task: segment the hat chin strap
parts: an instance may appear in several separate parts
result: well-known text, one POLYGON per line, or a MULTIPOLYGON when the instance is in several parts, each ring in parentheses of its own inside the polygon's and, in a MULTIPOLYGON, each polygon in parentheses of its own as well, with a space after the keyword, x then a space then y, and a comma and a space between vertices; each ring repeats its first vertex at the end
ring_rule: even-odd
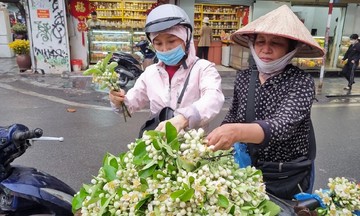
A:
POLYGON ((262 73, 266 78, 271 77, 278 74, 282 72, 285 67, 289 64, 299 48, 299 46, 298 46, 292 51, 288 53, 282 57, 278 59, 274 60, 270 62, 265 62, 260 59, 257 55, 254 49, 253 43, 249 40, 248 42, 250 50, 255 61, 257 67, 260 73, 262 73))

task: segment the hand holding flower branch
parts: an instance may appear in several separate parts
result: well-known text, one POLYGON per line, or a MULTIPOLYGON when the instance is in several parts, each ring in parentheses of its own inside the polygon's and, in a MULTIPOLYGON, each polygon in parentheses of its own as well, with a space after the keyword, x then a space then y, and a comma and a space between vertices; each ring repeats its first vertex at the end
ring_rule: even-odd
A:
MULTIPOLYGON (((92 75, 92 81, 93 83, 97 83, 100 85, 100 89, 103 89, 108 88, 108 89, 116 91, 120 91, 120 88, 118 84, 119 76, 116 72, 115 69, 118 65, 118 63, 114 62, 109 63, 110 59, 111 59, 112 53, 110 53, 102 60, 98 61, 96 65, 92 68, 87 69, 83 74, 86 75, 92 75)), ((127 107, 122 101, 121 103, 121 107, 125 122, 126 122, 126 120, 127 116, 131 117, 131 115, 127 108, 127 107)))

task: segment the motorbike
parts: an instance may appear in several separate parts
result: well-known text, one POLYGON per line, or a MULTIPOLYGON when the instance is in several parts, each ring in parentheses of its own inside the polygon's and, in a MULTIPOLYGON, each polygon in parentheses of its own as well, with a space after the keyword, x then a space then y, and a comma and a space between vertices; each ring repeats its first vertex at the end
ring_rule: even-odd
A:
POLYGON ((130 80, 135 80, 138 78, 148 65, 158 62, 158 60, 156 57, 156 53, 149 47, 150 45, 147 40, 142 40, 136 44, 135 47, 139 48, 139 58, 134 57, 134 55, 124 52, 114 52, 111 59, 110 59, 109 63, 117 61, 118 65, 115 70, 119 75, 119 83, 120 87, 125 87, 130 80))
POLYGON ((30 147, 32 142, 50 140, 59 141, 63 141, 63 137, 43 137, 43 130, 39 128, 31 130, 23 124, 14 124, 7 127, 0 127, 0 211, 0 215, 9 215, 13 216, 24 215, 73 215, 71 202, 76 192, 69 186, 57 178, 51 175, 31 167, 17 166, 12 166, 11 163, 17 158, 24 154, 26 150, 30 147))

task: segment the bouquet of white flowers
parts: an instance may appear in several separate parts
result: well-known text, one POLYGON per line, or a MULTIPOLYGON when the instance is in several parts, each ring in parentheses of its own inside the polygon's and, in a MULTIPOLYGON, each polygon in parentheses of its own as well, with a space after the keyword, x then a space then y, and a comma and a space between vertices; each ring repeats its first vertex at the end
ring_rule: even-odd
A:
POLYGON ((332 216, 350 216, 354 215, 354 211, 360 210, 360 185, 357 184, 343 177, 338 177, 334 178, 330 178, 328 184, 329 190, 316 190, 315 193, 319 195, 323 203, 323 207, 317 209, 318 215, 323 216, 327 215, 332 216))
MULTIPOLYGON (((109 65, 109 62, 112 56, 112 53, 109 53, 104 59, 97 62, 97 64, 83 72, 84 75, 92 75, 92 81, 93 83, 97 83, 100 85, 100 89, 104 89, 107 88, 111 90, 118 91, 120 90, 119 83, 119 75, 120 74, 116 73, 115 69, 118 65, 118 63, 116 62, 111 62, 109 65)), ((122 111, 125 122, 126 122, 126 118, 127 116, 131 117, 131 115, 128 110, 126 105, 123 103, 121 103, 122 111)))
POLYGON ((102 215, 149 215, 153 216, 172 215, 263 215, 271 216, 278 214, 280 210, 279 206, 270 201, 266 193, 261 171, 251 167, 241 168, 235 163, 231 150, 214 152, 206 146, 206 142, 204 138, 204 133, 202 129, 178 133, 170 123, 166 123, 165 133, 158 131, 146 131, 143 137, 128 145, 129 151, 116 156, 108 154, 104 158, 103 165, 100 169, 98 175, 91 180, 91 184, 84 184, 73 200, 73 208, 74 212, 79 210, 83 216, 102 215))

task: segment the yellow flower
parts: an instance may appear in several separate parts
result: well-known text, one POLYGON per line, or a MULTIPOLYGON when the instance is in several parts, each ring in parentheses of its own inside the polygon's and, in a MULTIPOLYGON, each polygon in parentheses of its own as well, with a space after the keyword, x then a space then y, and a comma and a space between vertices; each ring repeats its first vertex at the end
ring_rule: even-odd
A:
POLYGON ((10 43, 9 42, 9 46, 17 55, 28 54, 30 53, 30 44, 29 40, 16 40, 10 43))

